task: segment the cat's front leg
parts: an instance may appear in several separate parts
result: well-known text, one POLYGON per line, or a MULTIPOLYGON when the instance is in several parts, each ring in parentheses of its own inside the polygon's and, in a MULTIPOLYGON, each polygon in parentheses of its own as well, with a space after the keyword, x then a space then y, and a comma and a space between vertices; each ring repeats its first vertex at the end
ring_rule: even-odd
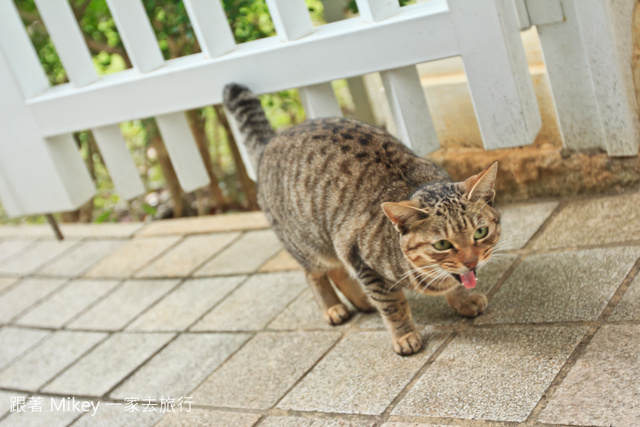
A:
POLYGON ((358 277, 364 285, 365 291, 373 304, 380 313, 387 328, 392 336, 392 342, 394 351, 401 355, 410 355, 419 351, 422 347, 422 339, 413 322, 409 305, 401 288, 391 289, 379 275, 373 270, 369 268, 365 268, 358 272, 358 277))
POLYGON ((485 311, 488 305, 488 300, 484 294, 474 293, 461 286, 457 286, 445 295, 448 302, 452 307, 462 315, 468 317, 476 317, 485 311))

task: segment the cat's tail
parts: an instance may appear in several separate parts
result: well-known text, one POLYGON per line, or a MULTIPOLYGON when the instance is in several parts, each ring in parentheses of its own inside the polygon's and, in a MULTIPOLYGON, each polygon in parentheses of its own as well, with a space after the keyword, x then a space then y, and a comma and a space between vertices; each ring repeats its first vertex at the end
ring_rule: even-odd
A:
POLYGON ((275 134, 266 117, 259 99, 246 87, 235 83, 231 83, 225 86, 223 93, 223 101, 226 108, 234 117, 244 140, 243 141, 255 163, 257 164, 264 149, 266 144, 275 134))

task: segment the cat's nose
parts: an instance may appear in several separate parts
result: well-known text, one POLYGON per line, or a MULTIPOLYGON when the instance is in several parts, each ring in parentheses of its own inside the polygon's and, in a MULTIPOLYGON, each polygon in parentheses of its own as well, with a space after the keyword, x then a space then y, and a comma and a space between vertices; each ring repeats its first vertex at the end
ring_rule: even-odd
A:
POLYGON ((476 268, 478 263, 478 258, 474 256, 473 257, 466 260, 465 261, 463 264, 468 268, 471 270, 472 270, 476 268))

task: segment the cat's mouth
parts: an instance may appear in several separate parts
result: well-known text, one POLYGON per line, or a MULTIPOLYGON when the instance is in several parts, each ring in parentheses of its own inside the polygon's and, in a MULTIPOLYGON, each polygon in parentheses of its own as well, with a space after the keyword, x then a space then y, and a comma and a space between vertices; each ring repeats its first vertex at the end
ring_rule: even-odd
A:
POLYGON ((460 275, 456 274, 452 274, 453 277, 466 288, 469 289, 474 288, 476 285, 476 270, 474 269, 467 273, 460 275))

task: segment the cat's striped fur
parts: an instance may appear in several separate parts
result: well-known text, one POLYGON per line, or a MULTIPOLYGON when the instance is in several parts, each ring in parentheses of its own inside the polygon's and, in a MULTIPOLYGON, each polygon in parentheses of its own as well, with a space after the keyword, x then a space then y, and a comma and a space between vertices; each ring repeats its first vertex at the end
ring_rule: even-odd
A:
POLYGON ((273 228, 291 254, 305 269, 306 277, 327 320, 335 325, 348 319, 349 313, 337 296, 329 280, 358 308, 367 311, 378 308, 391 334, 394 350, 400 354, 412 354, 420 349, 422 340, 414 325, 402 288, 407 287, 426 294, 446 293, 449 303, 464 315, 475 316, 485 309, 488 300, 482 295, 469 293, 456 279, 485 262, 499 237, 499 215, 492 206, 496 165, 461 183, 452 182, 446 173, 427 160, 418 157, 396 139, 381 129, 351 119, 335 118, 310 120, 275 135, 265 116, 258 99, 245 87, 233 83, 225 88, 224 97, 225 106, 234 116, 251 155, 258 160, 258 199, 273 228), (487 226, 489 233, 482 241, 468 240, 478 228, 487 226), (452 250, 437 251, 432 243, 445 239, 453 244, 452 250))

